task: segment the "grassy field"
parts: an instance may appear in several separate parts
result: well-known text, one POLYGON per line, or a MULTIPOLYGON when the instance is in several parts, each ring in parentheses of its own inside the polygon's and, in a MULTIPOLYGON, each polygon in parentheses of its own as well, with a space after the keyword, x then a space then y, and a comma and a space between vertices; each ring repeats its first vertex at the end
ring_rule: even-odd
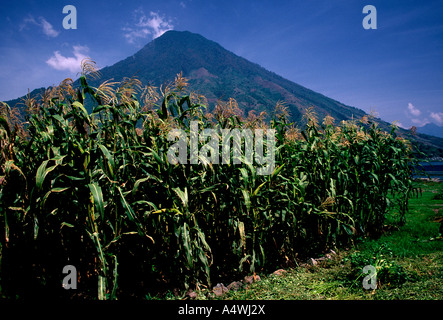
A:
MULTIPOLYGON (((261 280, 243 287, 237 291, 231 290, 219 298, 210 291, 204 289, 197 292, 196 299, 257 300, 261 299, 310 300, 324 299, 355 300, 443 300, 443 245, 441 223, 443 216, 443 183, 429 182, 415 182, 416 187, 421 188, 422 194, 411 199, 405 225, 399 228, 395 227, 396 213, 391 212, 383 235, 377 239, 363 239, 351 248, 339 250, 329 259, 319 260, 315 263, 302 264, 293 269, 287 269, 279 275, 260 275, 261 280), (362 268, 367 264, 375 265, 377 269, 377 289, 363 289, 362 282, 366 274, 362 274, 362 268)), ((171 293, 166 298, 176 299, 184 296, 175 296, 171 293)))

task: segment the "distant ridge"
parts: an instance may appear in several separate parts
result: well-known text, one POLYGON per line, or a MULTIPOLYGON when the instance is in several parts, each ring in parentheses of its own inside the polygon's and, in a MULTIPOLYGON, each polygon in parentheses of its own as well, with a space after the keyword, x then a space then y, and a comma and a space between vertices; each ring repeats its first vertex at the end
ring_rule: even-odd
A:
POLYGON ((443 138, 443 126, 439 126, 433 123, 429 123, 424 126, 420 127, 417 128, 417 131, 424 134, 431 135, 438 137, 443 138))

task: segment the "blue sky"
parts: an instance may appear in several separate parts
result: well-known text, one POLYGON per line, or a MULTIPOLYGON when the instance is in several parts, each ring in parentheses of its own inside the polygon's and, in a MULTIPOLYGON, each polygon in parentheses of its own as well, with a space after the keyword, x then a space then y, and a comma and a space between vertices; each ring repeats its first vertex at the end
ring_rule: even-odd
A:
POLYGON ((87 56, 96 61, 99 67, 111 65, 133 54, 168 29, 192 31, 217 42, 227 49, 288 79, 346 104, 368 111, 376 111, 381 118, 389 122, 398 121, 402 127, 421 126, 430 122, 443 126, 443 1, 333 0, 288 1, 278 0, 226 0, 98 1, 71 0, 67 1, 41 1, 20 0, 3 3, 0 18, 0 101, 16 98, 36 88, 58 84, 67 77, 76 78, 80 60, 87 56), (64 30, 62 22, 67 15, 62 13, 64 5, 74 5, 77 11, 77 29, 64 30), (365 5, 374 5, 377 11, 377 29, 364 30, 362 22, 366 15, 362 11, 365 5))

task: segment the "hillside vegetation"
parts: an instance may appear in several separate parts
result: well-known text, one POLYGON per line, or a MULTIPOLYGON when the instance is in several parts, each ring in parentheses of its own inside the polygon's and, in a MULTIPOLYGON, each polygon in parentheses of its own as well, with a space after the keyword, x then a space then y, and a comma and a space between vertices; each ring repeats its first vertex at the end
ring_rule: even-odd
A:
MULTIPOLYGON (((235 99, 238 106, 247 116, 251 110, 258 115, 264 112, 264 116, 267 121, 272 121, 273 107, 280 101, 284 101, 289 113, 288 121, 304 125, 303 115, 306 109, 312 108, 320 120, 330 115, 339 123, 344 120, 360 119, 367 114, 363 110, 346 105, 284 78, 227 50, 217 43, 209 40, 198 34, 185 31, 175 31, 171 30, 150 42, 133 55, 110 66, 105 67, 100 70, 104 79, 112 79, 117 82, 121 82, 127 77, 136 77, 144 84, 159 87, 173 81, 175 76, 181 72, 188 80, 189 86, 197 93, 206 97, 207 101, 207 111, 212 111, 219 101, 226 101, 231 98, 235 99)), ((427 157, 443 157, 443 139, 419 133, 412 134, 409 130, 398 128, 397 133, 418 144, 427 157)), ((41 103, 41 95, 54 88, 40 88, 32 91, 26 96, 6 102, 9 106, 18 108, 22 117, 26 112, 22 99, 32 98, 41 103)), ((380 119, 375 119, 381 128, 386 131, 390 131, 390 124, 380 119)), ((97 88, 101 83, 99 79, 90 79, 89 84, 97 88)), ((87 103, 83 105, 88 112, 92 113, 92 106, 87 103)), ((73 86, 77 89, 80 85, 80 79, 76 79, 73 86)))
MULTIPOLYGON (((26 101, 27 122, 17 121, 15 109, 3 104, 1 108, 1 169, 0 210, 1 288, 3 297, 23 298, 39 296, 69 297, 73 295, 96 299, 140 297, 162 285, 186 288, 212 284, 220 279, 257 272, 274 270, 277 266, 293 264, 298 259, 352 242, 357 236, 380 235, 388 209, 394 208, 396 223, 404 224, 409 195, 413 192, 411 165, 415 163, 411 143, 397 135, 395 125, 387 132, 366 116, 361 119, 336 123, 333 117, 318 119, 312 109, 305 112, 306 127, 301 132, 292 124, 284 104, 278 102, 269 122, 264 121, 265 114, 243 114, 235 99, 220 101, 209 112, 206 97, 187 91, 188 80, 179 74, 173 83, 161 87, 145 86, 138 80, 131 78, 118 83, 106 81, 94 88, 88 83, 97 73, 91 61, 85 61, 79 88, 69 79, 45 93, 40 104, 31 98, 26 101), (200 159, 198 164, 170 164, 167 153, 174 142, 166 138, 172 129, 180 129, 189 134, 191 121, 198 121, 200 129, 211 128, 220 134, 223 129, 248 129, 275 130, 275 169, 268 175, 257 175, 260 163, 214 164, 200 159), (66 264, 76 266, 79 276, 78 290, 62 289, 63 268, 66 264), (92 112, 86 111, 85 104, 92 106, 92 112)), ((199 140, 198 150, 206 143, 199 140)), ((244 160, 244 148, 239 158, 244 160)))

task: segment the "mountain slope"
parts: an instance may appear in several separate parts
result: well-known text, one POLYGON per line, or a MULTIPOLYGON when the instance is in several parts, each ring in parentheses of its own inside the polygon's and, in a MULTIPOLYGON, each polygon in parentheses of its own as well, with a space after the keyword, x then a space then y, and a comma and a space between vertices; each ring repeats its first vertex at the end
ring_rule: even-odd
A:
POLYGON ((429 135, 432 135, 441 138, 443 138, 443 126, 439 126, 433 123, 429 123, 422 127, 418 127, 417 130, 417 132, 429 135))
MULTIPOLYGON (((250 110, 255 110, 258 115, 262 110, 271 115, 278 101, 285 102, 292 120, 298 122, 307 108, 312 107, 321 120, 327 115, 334 117, 337 123, 342 120, 358 119, 365 115, 364 111, 341 103, 286 79, 228 51, 218 44, 197 34, 185 31, 168 31, 145 46, 135 54, 121 61, 100 70, 102 77, 91 84, 97 86, 103 81, 111 79, 119 81, 126 77, 136 76, 144 84, 151 84, 157 86, 174 80, 175 76, 181 72, 189 81, 191 89, 207 97, 210 110, 219 99, 224 101, 234 97, 246 116, 250 110)), ((425 135, 417 134, 416 140, 428 145, 433 155, 443 156, 443 139, 425 135), (442 149, 436 152, 436 148, 442 149)), ((38 98, 45 88, 39 88, 30 93, 31 97, 38 98)), ((388 130, 390 125, 378 118, 381 127, 388 130)), ((6 102, 13 107, 20 99, 6 102)), ((405 130, 399 130, 406 134, 405 130)))
POLYGON ((364 115, 363 111, 343 104, 283 78, 249 61, 230 52, 214 42, 206 39, 200 35, 189 32, 168 31, 162 36, 149 43, 134 55, 111 66, 101 69, 102 79, 114 78, 117 82, 126 77, 134 75, 144 83, 151 83, 158 85, 171 80, 180 72, 190 80, 191 87, 207 97, 210 103, 215 103, 218 99, 226 100, 231 97, 236 99, 240 106, 246 113, 250 110, 265 111, 271 112, 278 100, 286 102, 293 120, 299 120, 306 108, 314 106, 318 115, 322 117, 328 114, 339 120, 358 118, 364 115))

